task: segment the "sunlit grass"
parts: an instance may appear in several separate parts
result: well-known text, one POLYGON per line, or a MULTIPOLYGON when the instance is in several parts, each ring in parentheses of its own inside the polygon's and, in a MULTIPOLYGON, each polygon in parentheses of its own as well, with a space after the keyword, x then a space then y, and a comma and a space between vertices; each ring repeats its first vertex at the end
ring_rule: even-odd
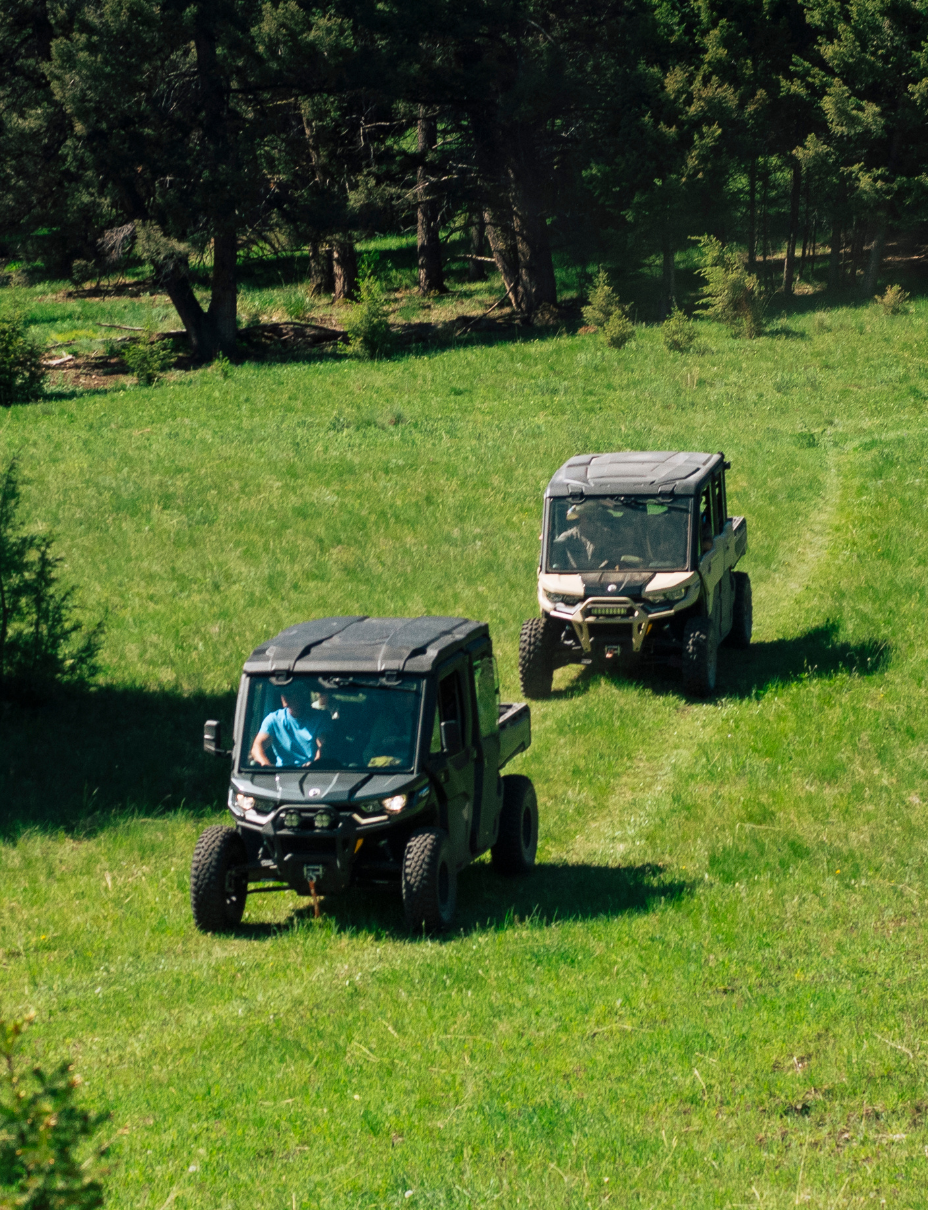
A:
MULTIPOLYGON (((777 321, 772 337, 740 344, 705 324, 696 351, 680 358, 646 328, 619 354, 590 337, 554 336, 364 364, 347 360, 195 372, 159 388, 63 395, 0 415, 0 453, 21 455, 30 512, 54 533, 90 617, 106 613, 105 691, 42 710, 0 715, 4 836, 0 928, 3 1013, 35 1007, 41 1048, 74 1054, 90 1098, 131 1129, 114 1150, 111 1206, 428 1206, 676 1206, 921 1204, 924 1180, 925 886, 928 782, 924 621, 927 308, 903 318, 867 306, 777 321), (440 944, 406 939, 396 895, 347 895, 318 924, 292 895, 252 898, 240 936, 206 939, 193 932, 185 890, 189 857, 201 825, 218 817, 224 769, 196 750, 202 716, 229 718, 242 657, 286 623, 326 613, 459 614, 491 622, 507 698, 515 698, 518 624, 533 612, 541 491, 554 468, 573 452, 620 448, 723 449, 730 460, 730 506, 748 516, 757 644, 748 657, 726 652, 714 701, 688 702, 671 672, 626 682, 561 671, 553 700, 533 706, 533 747, 518 764, 537 784, 543 820, 539 871, 523 882, 501 883, 483 862, 461 876, 460 932, 440 944)), ((56 332, 90 326, 79 305, 45 303, 56 332)))

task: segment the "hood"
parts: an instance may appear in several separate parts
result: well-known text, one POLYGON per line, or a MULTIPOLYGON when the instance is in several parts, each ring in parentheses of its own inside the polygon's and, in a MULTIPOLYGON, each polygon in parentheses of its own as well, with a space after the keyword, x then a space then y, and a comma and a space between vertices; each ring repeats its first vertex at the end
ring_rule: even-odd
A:
POLYGON ((579 573, 583 584, 585 597, 611 596, 636 598, 641 596, 643 589, 653 577, 655 573, 651 570, 640 571, 636 570, 606 570, 597 572, 579 573))
POLYGON ((412 773, 383 773, 367 771, 313 771, 293 770, 276 773, 241 773, 233 777, 233 784, 238 791, 278 803, 317 805, 322 803, 347 804, 362 799, 386 797, 403 792, 417 777, 412 773))

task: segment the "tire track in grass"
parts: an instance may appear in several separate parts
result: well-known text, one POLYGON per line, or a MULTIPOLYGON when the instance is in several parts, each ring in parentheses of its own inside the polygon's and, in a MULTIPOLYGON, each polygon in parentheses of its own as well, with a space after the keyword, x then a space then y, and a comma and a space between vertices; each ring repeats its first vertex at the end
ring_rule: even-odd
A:
MULTIPOLYGON (((658 857, 647 843, 646 835, 666 830, 673 807, 674 788, 692 777, 700 752, 720 734, 722 723, 712 702, 679 707, 672 719, 676 727, 671 746, 654 758, 639 754, 621 774, 603 805, 587 816, 582 833, 571 842, 551 850, 551 857, 602 864, 633 864, 658 857)), ((798 531, 803 536, 795 560, 777 565, 755 590, 755 602, 760 604, 762 638, 780 638, 795 628, 796 600, 809 583, 830 548, 841 488, 838 454, 828 438, 823 443, 825 458, 822 490, 798 531)), ((785 551, 787 558, 793 551, 792 546, 785 551)), ((723 684, 719 697, 725 697, 723 684)))
POLYGON ((807 516, 805 523, 794 531, 802 537, 795 548, 787 545, 784 562, 778 562, 769 575, 757 585, 752 584, 755 606, 755 620, 760 619, 760 635, 765 639, 784 638, 795 626, 795 602, 799 595, 810 583, 816 568, 826 556, 830 546, 841 487, 837 453, 829 436, 822 441, 825 454, 823 486, 818 505, 807 516))

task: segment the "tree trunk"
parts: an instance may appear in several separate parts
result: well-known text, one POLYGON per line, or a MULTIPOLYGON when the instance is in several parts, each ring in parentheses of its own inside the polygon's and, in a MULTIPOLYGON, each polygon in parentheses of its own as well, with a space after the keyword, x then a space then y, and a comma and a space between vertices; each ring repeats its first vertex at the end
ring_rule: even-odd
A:
POLYGON ((197 302, 187 280, 186 310, 199 314, 197 338, 182 314, 198 359, 211 360, 219 353, 231 358, 236 355, 237 265, 237 248, 236 197, 229 183, 235 176, 235 156, 229 128, 229 85, 219 61, 215 15, 206 5, 194 8, 194 39, 198 84, 202 101, 202 127, 204 160, 208 170, 217 182, 209 220, 213 233, 213 267, 210 305, 205 315, 197 302))
POLYGON ((852 237, 850 247, 850 285, 855 288, 857 282, 857 274, 863 258, 864 238, 864 224, 855 219, 852 231, 852 237))
POLYGON ((433 117, 427 117, 425 107, 420 107, 417 127, 419 162, 417 173, 417 229, 418 289, 420 294, 445 293, 441 259, 440 235, 438 220, 438 204, 435 198, 430 196, 430 186, 427 156, 437 145, 437 120, 433 117))
POLYGON ((827 286, 830 291, 839 288, 841 275, 841 262, 842 240, 841 226, 838 220, 834 220, 832 225, 829 256, 827 286))
POLYGON ((206 330, 206 315, 195 295, 190 282, 186 257, 177 256, 153 266, 156 285, 167 293, 189 337, 193 359, 197 361, 206 360, 209 354, 205 351, 209 345, 206 330))
POLYGON ((473 216, 469 231, 471 256, 468 263, 468 281, 474 282, 486 280, 486 272, 479 258, 485 255, 486 237, 486 226, 484 216, 481 212, 473 216))
POLYGON ((237 323, 237 241, 235 227, 229 226, 213 239, 213 267, 210 304, 206 316, 209 348, 204 353, 210 360, 218 354, 232 359, 236 353, 237 323))
POLYGON ((516 246, 511 234, 491 212, 487 211, 485 215, 485 228, 490 248, 500 274, 510 302, 514 310, 520 310, 518 259, 516 246))
POLYGON ((799 222, 801 195, 802 176, 801 163, 795 158, 792 167, 792 176, 790 196, 790 203, 789 226, 783 276, 783 291, 785 295, 791 295, 793 291, 793 282, 795 271, 795 254, 799 222))
POLYGON ((310 264, 310 292, 311 296, 333 294, 335 289, 333 261, 333 252, 331 247, 323 246, 316 240, 309 242, 308 248, 310 264))
POLYGON ((347 240, 333 242, 332 249, 334 280, 334 301, 353 300, 357 297, 358 283, 358 272, 356 252, 353 241, 347 240))
POLYGON ((756 268, 756 220, 757 160, 756 156, 751 159, 749 170, 749 198, 748 221, 748 273, 753 274, 756 268))
POLYGON ((518 256, 520 309, 530 317, 543 305, 557 306, 557 289, 546 219, 543 214, 534 181, 535 168, 518 161, 510 165, 509 176, 516 250, 518 256))
POLYGON ((666 235, 662 239, 662 289, 660 305, 660 320, 664 321, 676 306, 675 283, 675 251, 669 239, 666 235))
POLYGON ((813 213, 810 239, 811 243, 809 280, 814 284, 817 252, 817 214, 813 213))
POLYGON ((210 361, 220 354, 230 358, 236 356, 236 328, 237 299, 236 258, 237 249, 235 231, 230 231, 214 240, 214 261, 209 309, 205 312, 194 293, 189 278, 186 258, 174 257, 155 267, 155 281, 168 294, 188 335, 194 361, 210 361))
POLYGON ((862 283, 862 295, 867 298, 874 294, 877 286, 878 277, 881 265, 887 230, 887 224, 885 218, 881 218, 876 229, 867 266, 862 283))
POLYGON ((806 178, 805 195, 804 218, 802 229, 802 245, 798 271, 798 278, 802 280, 805 267, 810 240, 810 189, 808 177, 806 178))
POLYGON ((769 210, 768 205, 769 181, 769 168, 765 168, 763 175, 762 186, 762 278, 766 285, 768 279, 767 266, 769 236, 768 227, 769 210))

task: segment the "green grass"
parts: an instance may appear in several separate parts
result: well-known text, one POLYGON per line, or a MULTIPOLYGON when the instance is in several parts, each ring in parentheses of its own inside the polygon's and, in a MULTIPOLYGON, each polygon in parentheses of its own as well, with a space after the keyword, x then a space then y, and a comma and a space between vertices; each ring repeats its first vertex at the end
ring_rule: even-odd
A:
MULTIPOLYGON (((53 705, 0 715, 0 989, 2 1013, 39 1012, 33 1045, 48 1055, 73 1054, 91 1104, 113 1109, 111 1207, 658 1207, 923 1205, 928 1131, 925 897, 928 741, 924 612, 928 304, 921 304, 894 320, 874 306, 794 317, 757 342, 741 343, 702 323, 699 350, 680 358, 649 329, 618 353, 591 337, 560 336, 363 365, 349 360, 196 372, 157 388, 67 395, 0 414, 0 453, 21 456, 31 514, 54 533, 90 616, 107 615, 104 686, 53 705), (506 698, 515 699, 517 627, 533 610, 541 492, 552 470, 573 452, 622 448, 725 449, 732 509, 748 516, 757 641, 748 655, 725 653, 715 700, 688 702, 669 672, 627 682, 562 671, 553 700, 533 707, 533 747, 517 764, 537 784, 543 825, 537 872, 505 884, 482 861, 460 878, 460 931, 442 943, 407 939, 396 896, 352 894, 327 904, 322 923, 293 895, 253 897, 235 938, 203 938, 192 929, 185 880, 198 829, 220 816, 224 768, 197 750, 203 717, 230 717, 241 660, 256 643, 295 620, 335 612, 463 614, 492 623, 506 698)), ((79 309, 54 321, 83 328, 79 309)))

